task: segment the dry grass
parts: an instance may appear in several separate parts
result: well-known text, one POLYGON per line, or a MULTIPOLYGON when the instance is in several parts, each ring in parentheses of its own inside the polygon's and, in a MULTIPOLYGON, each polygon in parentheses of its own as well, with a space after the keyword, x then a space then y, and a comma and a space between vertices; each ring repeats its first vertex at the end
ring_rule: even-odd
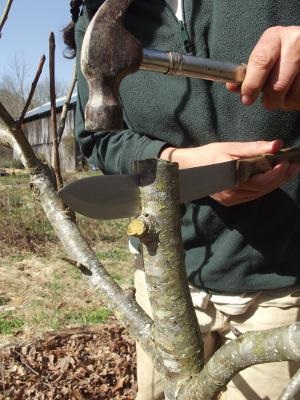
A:
MULTIPOLYGON (((6 177, 0 177, 0 254, 1 258, 0 267, 0 342, 12 341, 12 336, 30 337, 36 336, 52 329, 59 329, 69 326, 98 323, 110 319, 110 313, 99 301, 93 291, 81 277, 80 273, 72 266, 61 259, 65 255, 57 239, 38 202, 33 200, 29 186, 28 176, 21 174, 11 174, 6 177)), ((128 220, 105 221, 96 221, 79 217, 78 223, 85 236, 94 248, 100 259, 116 281, 125 288, 132 287, 133 261, 127 250, 127 241, 126 232, 128 220)), ((73 179, 79 177, 73 175, 67 179, 73 179)))

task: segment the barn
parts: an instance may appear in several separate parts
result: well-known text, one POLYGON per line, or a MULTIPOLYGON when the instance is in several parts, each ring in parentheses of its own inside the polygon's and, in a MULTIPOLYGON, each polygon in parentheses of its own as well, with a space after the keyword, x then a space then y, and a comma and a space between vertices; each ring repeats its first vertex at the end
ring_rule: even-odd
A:
MULTIPOLYGON (((51 104, 49 102, 27 112, 22 127, 29 141, 38 157, 44 161, 50 162, 51 158, 52 144, 50 126, 51 128, 51 104)), ((61 170, 64 172, 77 170, 80 159, 80 153, 78 145, 75 140, 74 135, 74 123, 77 94, 73 94, 71 99, 66 118, 66 122, 62 140, 59 147, 61 170)), ((57 124, 59 124, 63 106, 65 101, 65 97, 61 97, 56 100, 56 104, 57 124)))

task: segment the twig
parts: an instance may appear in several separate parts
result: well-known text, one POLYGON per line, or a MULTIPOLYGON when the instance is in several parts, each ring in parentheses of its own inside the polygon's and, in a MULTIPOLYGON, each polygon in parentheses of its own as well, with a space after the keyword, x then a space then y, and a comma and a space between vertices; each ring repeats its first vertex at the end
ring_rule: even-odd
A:
POLYGON ((90 276, 92 275, 91 271, 84 265, 81 263, 79 263, 76 261, 66 257, 62 257, 62 261, 63 260, 69 263, 74 266, 80 270, 82 274, 90 276))
POLYGON ((15 350, 13 350, 14 353, 18 355, 20 359, 20 363, 23 365, 34 374, 39 377, 40 377, 40 374, 27 363, 22 356, 22 354, 15 350))
POLYGON ((231 332, 235 335, 236 338, 240 337, 242 334, 243 333, 239 331, 236 327, 231 324, 230 323, 230 328, 231 332))
POLYGON ((13 0, 8 0, 2 16, 0 22, 0 39, 2 36, 2 30, 5 23, 8 17, 9 12, 12 4, 13 2, 13 0))
POLYGON ((58 130, 58 147, 60 143, 61 142, 65 126, 67 113, 69 108, 70 102, 74 89, 77 79, 76 74, 76 70, 74 67, 74 70, 71 84, 64 103, 60 119, 58 130))
POLYGON ((55 33, 51 32, 49 38, 49 64, 50 86, 50 91, 51 113, 51 133, 53 145, 52 150, 52 165, 54 169, 56 178, 57 186, 58 189, 62 188, 63 182, 61 174, 58 147, 57 125, 56 114, 56 104, 55 81, 55 39, 54 34, 55 33))
POLYGON ((2 390, 4 397, 6 396, 5 383, 5 371, 1 361, 0 362, 1 377, 2 383, 2 390))
POLYGON ((295 374, 290 381, 288 385, 282 393, 279 399, 282 400, 291 400, 295 399, 300 390, 300 369, 298 369, 298 370, 295 374))
POLYGON ((43 69, 43 68, 46 58, 44 54, 41 58, 35 77, 31 85, 30 93, 29 94, 25 105, 20 117, 18 121, 16 122, 17 126, 20 126, 23 122, 25 115, 31 103, 37 84, 43 69))

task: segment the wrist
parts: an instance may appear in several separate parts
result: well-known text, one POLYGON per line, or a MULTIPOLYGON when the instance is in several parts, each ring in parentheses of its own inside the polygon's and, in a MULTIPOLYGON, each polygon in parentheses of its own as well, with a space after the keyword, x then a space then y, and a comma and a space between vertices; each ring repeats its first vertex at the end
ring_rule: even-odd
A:
POLYGON ((173 162, 177 162, 179 166, 179 169, 187 168, 188 166, 187 164, 188 160, 186 156, 186 149, 183 148, 181 149, 176 148, 172 147, 168 147, 164 149, 163 149, 160 155, 160 158, 169 161, 173 162))

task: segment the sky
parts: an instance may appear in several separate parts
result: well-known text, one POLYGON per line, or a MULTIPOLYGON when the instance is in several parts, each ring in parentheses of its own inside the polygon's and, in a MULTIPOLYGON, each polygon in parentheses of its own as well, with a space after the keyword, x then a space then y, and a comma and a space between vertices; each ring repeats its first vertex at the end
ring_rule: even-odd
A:
MULTIPOLYGON (((56 53, 55 51, 56 65, 55 72, 57 81, 67 85, 71 80, 74 61, 63 58, 63 51, 65 47, 63 43, 60 30, 71 20, 69 9, 69 0, 14 0, 10 12, 9 17, 4 26, 0 40, 0 80, 4 73, 11 73, 15 60, 26 65, 28 83, 30 84, 35 75, 41 56, 45 53, 46 61, 43 70, 42 78, 48 76, 48 41, 50 32, 54 32, 56 41, 56 53)), ((6 0, 0 0, 0 18, 2 15, 6 4, 6 0)))

